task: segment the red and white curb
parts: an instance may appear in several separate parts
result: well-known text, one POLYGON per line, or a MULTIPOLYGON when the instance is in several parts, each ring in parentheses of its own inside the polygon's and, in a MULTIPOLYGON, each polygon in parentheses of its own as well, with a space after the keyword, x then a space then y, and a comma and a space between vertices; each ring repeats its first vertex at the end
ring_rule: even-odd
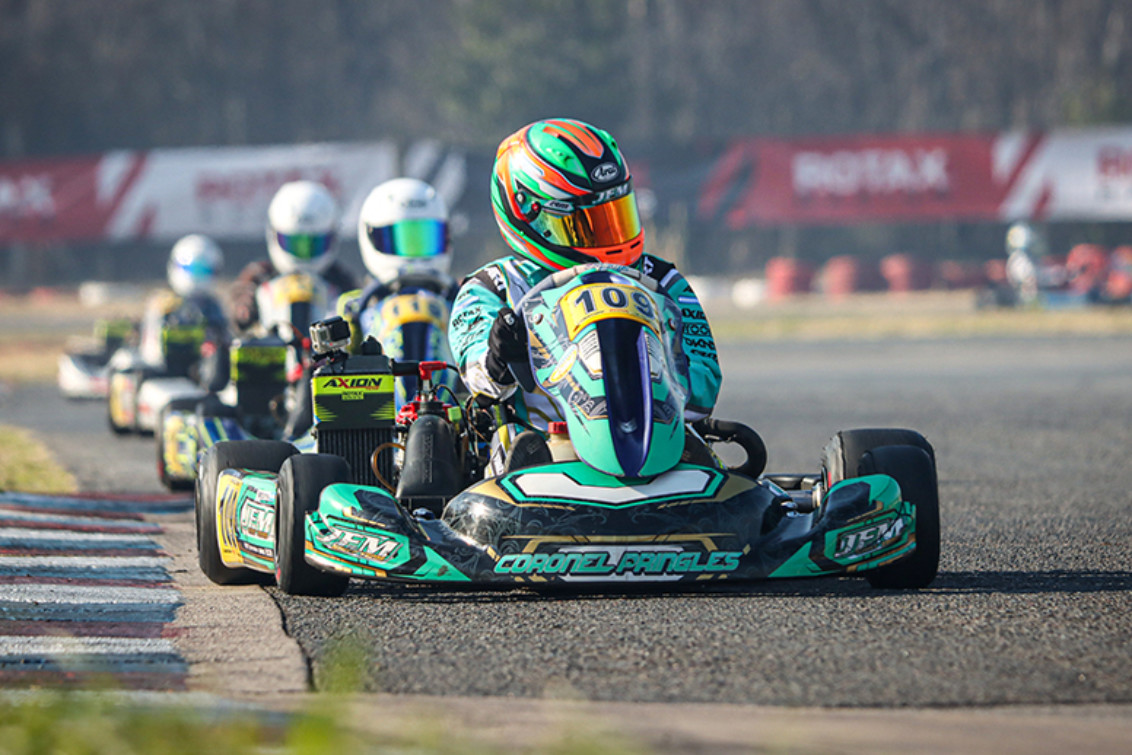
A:
POLYGON ((187 509, 192 505, 183 499, 94 496, 42 496, 18 493, 0 493, 0 686, 96 686, 129 689, 184 689, 188 667, 172 641, 171 623, 182 599, 167 570, 171 561, 153 538, 162 532, 161 525, 142 519, 144 513, 167 513, 187 509))

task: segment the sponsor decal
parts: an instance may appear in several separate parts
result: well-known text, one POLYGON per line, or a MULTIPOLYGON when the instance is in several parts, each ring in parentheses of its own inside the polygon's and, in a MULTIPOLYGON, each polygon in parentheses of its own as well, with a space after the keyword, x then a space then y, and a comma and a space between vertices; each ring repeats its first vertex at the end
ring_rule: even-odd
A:
POLYGON ((595 205, 614 200, 627 195, 631 193, 632 189, 631 183, 627 182, 618 186, 596 193, 593 203, 595 205))
POLYGON ((380 562, 389 562, 395 559, 400 555, 403 545, 398 539, 375 533, 365 533, 349 531, 331 527, 324 532, 320 531, 316 536, 320 544, 330 549, 363 555, 370 560, 380 562))
POLYGON ((839 533, 837 539, 835 551, 833 555, 834 559, 858 559, 875 553, 895 544, 903 535, 908 525, 904 517, 898 515, 889 519, 839 533))
POLYGON ((275 511, 273 505, 265 505, 258 501, 249 500, 245 501, 239 512, 239 525, 242 532, 265 539, 273 539, 275 528, 275 511))
POLYGON ((569 214, 573 212, 575 208, 572 203, 560 200, 546 200, 542 205, 544 209, 563 214, 569 214))
POLYGON ((494 568, 495 573, 515 575, 556 575, 565 578, 668 578, 677 578, 689 574, 727 573, 737 570, 742 553, 737 551, 692 552, 676 548, 635 548, 623 546, 585 546, 561 549, 553 553, 530 553, 508 554, 499 559, 494 568))
POLYGON ((686 320, 702 320, 706 321, 707 319, 706 313, 701 309, 693 309, 685 307, 681 309, 682 316, 686 320))
POLYGON ((320 381, 320 387, 362 391, 383 390, 389 389, 392 379, 392 375, 375 377, 329 377, 320 381))
POLYGON ((602 182, 607 182, 616 178, 619 174, 619 170, 616 164, 612 163, 603 163, 592 169, 591 176, 595 181, 602 182))
POLYGON ((690 337, 711 337, 711 333, 710 326, 705 322, 696 322, 694 323, 686 323, 684 329, 684 335, 690 337))

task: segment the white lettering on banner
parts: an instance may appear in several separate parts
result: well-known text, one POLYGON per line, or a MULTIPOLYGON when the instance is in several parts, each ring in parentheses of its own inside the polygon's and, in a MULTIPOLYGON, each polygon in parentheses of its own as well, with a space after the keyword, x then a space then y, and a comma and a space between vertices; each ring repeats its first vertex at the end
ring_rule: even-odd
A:
POLYGON ((792 163, 793 187, 796 196, 805 196, 817 194, 844 196, 860 194, 876 194, 946 192, 950 187, 948 172, 948 157, 946 149, 941 147, 933 149, 868 149, 856 151, 844 150, 830 153, 800 152, 794 155, 792 163))
POLYGON ((16 177, 0 177, 0 215, 19 218, 34 217, 45 218, 55 216, 56 207, 52 191, 51 177, 47 175, 28 175, 16 177))

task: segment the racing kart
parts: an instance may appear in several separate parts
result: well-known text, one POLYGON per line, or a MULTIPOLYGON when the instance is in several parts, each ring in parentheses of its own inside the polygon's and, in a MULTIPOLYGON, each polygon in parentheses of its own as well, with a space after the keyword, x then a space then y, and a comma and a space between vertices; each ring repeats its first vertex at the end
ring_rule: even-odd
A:
POLYGON ((218 303, 210 297, 198 296, 182 300, 171 292, 164 292, 152 301, 141 330, 141 344, 137 347, 119 348, 108 361, 109 372, 107 416, 110 429, 117 435, 132 433, 153 434, 160 409, 170 401, 181 397, 201 395, 207 391, 199 384, 197 372, 203 349, 227 338, 216 324, 224 321, 218 303))
POLYGON ((756 431, 739 423, 707 419, 688 427, 682 414, 688 385, 679 308, 639 272, 618 266, 588 265, 553 274, 533 288, 516 307, 529 329, 530 361, 510 366, 522 384, 544 390, 561 408, 567 422, 551 426, 549 444, 532 429, 517 438, 502 474, 483 478, 485 436, 495 427, 515 422, 498 404, 485 408, 471 398, 461 406, 444 403, 429 387, 424 365, 399 365, 380 355, 333 358, 314 375, 316 453, 300 454, 291 444, 262 441, 219 443, 204 453, 196 486, 196 521, 200 567, 213 582, 224 584, 271 576, 289 594, 338 595, 353 577, 414 583, 530 586, 676 583, 860 574, 878 588, 921 588, 936 575, 939 555, 939 509, 934 450, 918 432, 901 429, 866 429, 837 432, 822 451, 820 469, 805 474, 764 474, 767 451, 756 431), (415 367, 421 369, 423 395, 411 414, 393 415, 393 374, 415 367), (739 444, 747 459, 734 468, 722 465, 710 446, 724 441, 739 444))
POLYGON ((116 351, 134 340, 137 334, 137 324, 129 318, 99 319, 94 324, 94 332, 91 340, 72 345, 58 358, 57 383, 62 395, 69 399, 106 399, 109 391, 110 360, 116 351))
POLYGON ((309 426, 309 401, 303 376, 308 364, 308 348, 303 335, 313 320, 323 316, 331 309, 329 286, 323 279, 304 273, 289 273, 266 280, 255 291, 260 323, 228 344, 206 350, 202 363, 208 376, 196 390, 158 400, 155 412, 156 459, 159 479, 170 490, 192 489, 199 452, 221 439, 298 438, 309 426))
MULTIPOLYGON (((191 489, 195 481, 199 454, 216 443, 229 440, 285 439, 305 451, 313 450, 315 443, 311 430, 313 418, 310 386, 312 365, 308 346, 295 337, 283 341, 281 334, 306 328, 312 313, 324 311, 329 304, 321 291, 296 285, 292 276, 267 282, 260 289, 259 311, 289 324, 263 338, 237 340, 231 345, 231 378, 226 392, 217 397, 193 397, 171 401, 162 412, 158 425, 157 465, 159 478, 170 490, 191 489)), ((369 307, 351 292, 344 296, 343 309, 350 327, 350 350, 358 351, 363 340, 373 338, 387 357, 410 362, 447 361, 448 353, 446 333, 449 305, 432 280, 407 276, 377 289, 371 297, 379 303, 369 307)), ((408 403, 418 390, 417 372, 409 368, 393 382, 396 410, 408 403)), ((452 388, 456 381, 451 375, 440 374, 432 384, 452 388)))

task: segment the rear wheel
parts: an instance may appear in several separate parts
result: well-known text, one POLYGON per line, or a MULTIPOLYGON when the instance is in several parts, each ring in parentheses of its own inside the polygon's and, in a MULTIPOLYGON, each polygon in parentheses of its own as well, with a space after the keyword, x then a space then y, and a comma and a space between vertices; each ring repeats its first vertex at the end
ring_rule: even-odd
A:
POLYGON ((883 474, 893 477, 899 484, 903 498, 916 508, 916 548, 912 555, 886 566, 864 571, 871 586, 890 589, 910 589, 926 587, 937 575, 940 550, 940 525, 938 487, 934 450, 928 441, 916 431, 901 429, 861 429, 838 432, 824 449, 822 477, 827 487, 845 479, 870 474, 883 474))
POLYGON ((266 576, 254 571, 226 566, 221 558, 217 522, 217 487, 220 474, 225 469, 241 468, 273 472, 277 472, 287 458, 299 452, 288 443, 272 441, 226 441, 215 444, 202 456, 195 487, 195 509, 199 564, 205 575, 215 584, 244 584, 262 582, 266 576))
POLYGON ((180 398, 169 401, 160 413, 155 434, 156 442, 156 459, 158 476, 164 486, 171 491, 185 491, 194 489, 194 478, 171 477, 168 470, 171 453, 170 446, 176 447, 176 438, 170 436, 175 434, 175 429, 169 426, 169 419, 173 412, 192 413, 199 402, 199 398, 180 398))
POLYGON ((276 531, 275 575, 277 584, 283 592, 293 595, 339 596, 345 591, 349 581, 348 577, 325 573, 309 565, 305 559, 305 519, 307 513, 316 509, 321 491, 330 484, 351 481, 350 466, 340 457, 328 454, 304 454, 295 456, 284 462, 279 474, 276 531))

